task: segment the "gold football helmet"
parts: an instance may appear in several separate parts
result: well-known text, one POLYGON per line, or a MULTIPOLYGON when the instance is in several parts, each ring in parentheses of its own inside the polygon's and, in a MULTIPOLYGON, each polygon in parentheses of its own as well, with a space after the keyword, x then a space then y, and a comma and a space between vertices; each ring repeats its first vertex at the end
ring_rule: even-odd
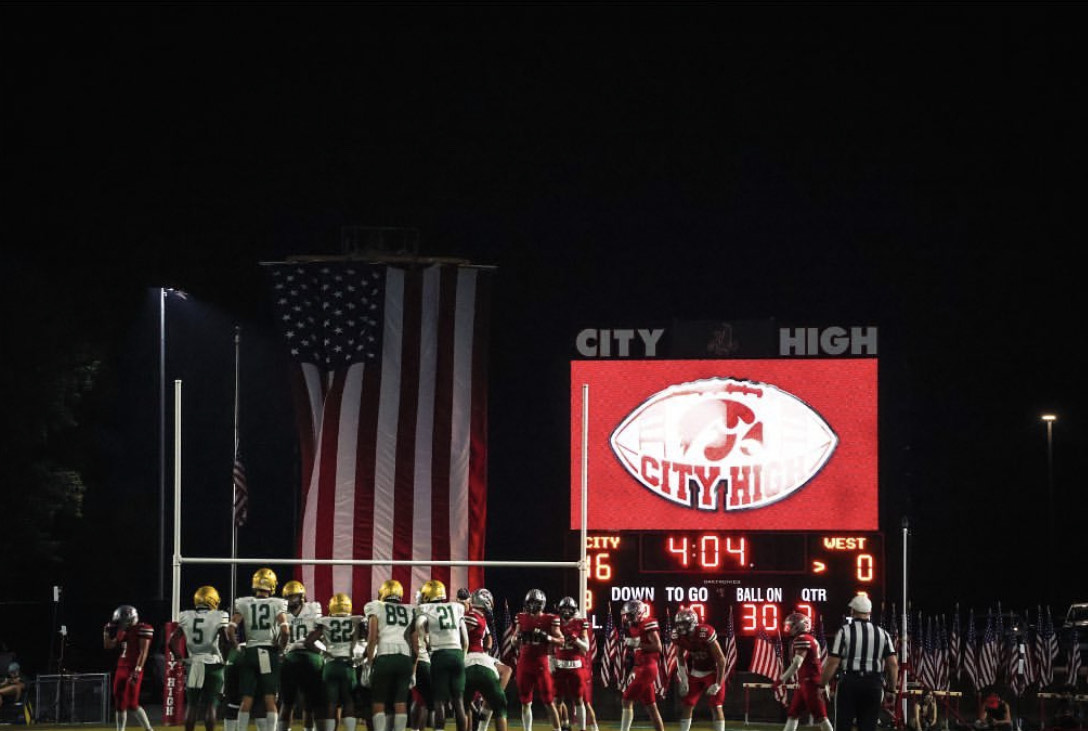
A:
POLYGON ((398 580, 390 579, 383 582, 378 593, 378 599, 382 601, 389 601, 400 602, 403 598, 403 586, 398 580))
POLYGON ((220 595, 214 587, 209 585, 205 585, 197 589, 193 597, 194 606, 198 608, 203 607, 212 610, 218 609, 220 602, 220 595))
POLYGON ((270 568, 262 568, 254 573, 252 580, 252 589, 268 591, 274 593, 278 583, 276 575, 270 568))
POLYGON ((302 583, 296 580, 286 582, 282 589, 282 596, 285 598, 295 595, 301 595, 305 598, 306 592, 306 588, 302 583))
POLYGON ((330 615, 350 615, 352 611, 352 601, 349 595, 345 593, 336 593, 330 598, 328 606, 330 615))
POLYGON ((447 597, 445 585, 440 580, 432 579, 424 583, 421 589, 421 598, 424 603, 446 601, 447 597))

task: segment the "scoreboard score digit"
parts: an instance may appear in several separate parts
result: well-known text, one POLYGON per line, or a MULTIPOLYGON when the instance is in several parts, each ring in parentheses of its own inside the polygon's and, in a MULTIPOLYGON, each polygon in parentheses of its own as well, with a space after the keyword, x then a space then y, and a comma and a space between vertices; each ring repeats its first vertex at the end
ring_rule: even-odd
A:
POLYGON ((649 603, 655 616, 662 617, 682 606, 691 608, 715 628, 723 626, 732 607, 735 629, 741 636, 780 630, 785 616, 796 611, 807 614, 815 624, 830 621, 836 626, 852 596, 865 592, 877 606, 884 597, 884 547, 881 533, 730 532, 720 531, 621 531, 607 534, 593 533, 587 537, 588 579, 586 602, 589 614, 601 614, 610 607, 616 612, 625 600, 639 599, 649 603))

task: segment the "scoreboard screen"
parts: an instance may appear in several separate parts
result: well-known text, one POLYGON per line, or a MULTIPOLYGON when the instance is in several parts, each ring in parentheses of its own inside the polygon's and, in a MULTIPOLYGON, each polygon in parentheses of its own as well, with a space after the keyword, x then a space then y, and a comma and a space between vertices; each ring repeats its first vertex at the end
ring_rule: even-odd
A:
POLYGON ((884 541, 881 533, 863 532, 750 532, 673 530, 669 531, 645 531, 591 532, 587 538, 588 578, 586 604, 589 615, 598 615, 594 624, 602 625, 604 613, 611 609, 615 617, 626 600, 639 599, 651 605, 653 614, 663 620, 683 606, 691 608, 704 620, 721 630, 732 610, 735 631, 741 635, 754 635, 761 629, 774 635, 787 615, 797 610, 810 616, 816 626, 838 627, 851 597, 865 592, 877 607, 884 596, 884 541))

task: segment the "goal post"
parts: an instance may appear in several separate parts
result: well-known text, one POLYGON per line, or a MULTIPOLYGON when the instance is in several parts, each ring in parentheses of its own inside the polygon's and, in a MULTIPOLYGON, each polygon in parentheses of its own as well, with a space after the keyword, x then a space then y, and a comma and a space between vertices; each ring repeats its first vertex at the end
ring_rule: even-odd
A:
POLYGON ((171 608, 171 620, 175 622, 180 618, 181 590, 181 570, 184 565, 268 565, 403 566, 520 568, 550 568, 577 569, 579 573, 579 605, 582 616, 586 616, 586 600, 588 575, 587 540, 588 475, 587 451, 588 427, 588 384, 582 385, 582 424, 581 515, 579 559, 575 561, 488 560, 382 559, 348 559, 207 557, 185 556, 182 551, 181 539, 182 529, 182 476, 181 467, 182 445, 182 380, 174 380, 174 509, 171 608))

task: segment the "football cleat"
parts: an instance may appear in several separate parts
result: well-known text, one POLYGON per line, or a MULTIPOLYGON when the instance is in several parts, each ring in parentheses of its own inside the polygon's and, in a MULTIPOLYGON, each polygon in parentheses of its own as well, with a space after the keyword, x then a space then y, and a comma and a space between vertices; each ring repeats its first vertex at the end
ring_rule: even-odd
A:
POLYGON ((645 603, 636 599, 625 601, 620 612, 624 621, 628 624, 635 624, 649 616, 649 606, 645 603))
POLYGON ((112 617, 111 622, 121 629, 124 629, 138 623, 139 619, 138 612, 134 606, 130 605, 121 605, 114 610, 112 617))
POLYGON ((328 605, 330 615, 346 616, 351 614, 352 610, 352 601, 349 595, 345 593, 336 593, 330 599, 328 605))
POLYGON ((443 602, 447 600, 446 589, 444 583, 439 580, 431 579, 424 583, 421 589, 421 594, 422 602, 426 603, 437 602, 443 602))
POLYGON ((196 608, 204 607, 210 610, 217 610, 220 604, 220 595, 214 587, 207 585, 197 589, 194 595, 193 601, 196 608))
POLYGON ((674 617, 675 627, 678 635, 685 636, 690 634, 698 624, 698 617, 695 612, 688 608, 681 608, 674 617))
POLYGON ((525 607, 527 611, 534 614, 542 612, 546 603, 546 596, 542 590, 536 589, 531 589, 526 595, 524 601, 525 607))
POLYGON ((472 594, 470 600, 472 606, 481 608, 490 611, 494 609, 494 599, 492 594, 487 588, 477 588, 472 594))
POLYGON ((378 599, 382 601, 401 602, 403 598, 404 593, 402 584, 396 580, 391 579, 383 582, 378 593, 378 599))
POLYGON ((808 616, 802 613, 794 612, 787 616, 784 622, 785 632, 791 636, 795 636, 809 632, 811 627, 811 622, 808 616))
POLYGON ((256 571, 252 578, 252 589, 266 591, 274 593, 278 583, 276 575, 270 568, 261 568, 256 571))

